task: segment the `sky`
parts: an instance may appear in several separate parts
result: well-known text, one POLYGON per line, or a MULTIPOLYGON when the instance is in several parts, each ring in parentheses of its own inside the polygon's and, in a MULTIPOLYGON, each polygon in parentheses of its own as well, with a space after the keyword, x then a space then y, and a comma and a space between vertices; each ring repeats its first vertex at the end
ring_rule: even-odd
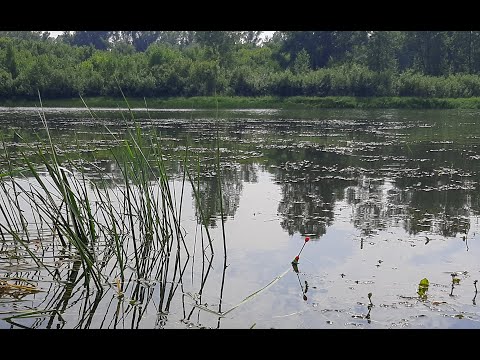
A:
MULTIPOLYGON (((275 31, 263 31, 262 36, 263 40, 264 39, 271 37, 275 31)), ((50 35, 50 37, 55 37, 55 38, 63 33, 63 31, 49 31, 50 35)))
POLYGON ((63 31, 47 31, 50 33, 50 37, 54 37, 55 38, 63 33, 63 31))

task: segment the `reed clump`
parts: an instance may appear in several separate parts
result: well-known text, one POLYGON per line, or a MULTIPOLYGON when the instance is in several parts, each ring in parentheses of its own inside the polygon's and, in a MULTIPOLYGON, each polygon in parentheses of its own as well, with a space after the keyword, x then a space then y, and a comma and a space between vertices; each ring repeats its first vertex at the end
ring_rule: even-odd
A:
MULTIPOLYGON (((181 212, 184 189, 189 181, 195 198, 198 194, 187 148, 181 165, 183 169, 182 180, 174 186, 168 174, 160 141, 157 136, 143 133, 130 110, 130 119, 122 118, 128 126, 124 137, 120 138, 105 127, 112 140, 121 144, 120 149, 112 150, 112 155, 121 176, 121 184, 111 187, 111 174, 104 173, 96 182, 89 179, 81 165, 63 154, 53 141, 39 95, 40 105, 38 112, 44 127, 44 138, 37 134, 38 140, 28 153, 22 153, 23 168, 14 166, 5 141, 3 148, 4 163, 9 167, 0 175, 0 240, 11 245, 18 256, 17 267, 22 259, 33 261, 37 269, 47 272, 63 289, 54 310, 50 309, 39 311, 57 316, 68 308, 68 301, 82 288, 90 298, 95 293, 95 299, 80 320, 84 326, 91 321, 91 314, 110 288, 121 303, 127 300, 127 312, 132 310, 138 320, 142 315, 136 304, 146 304, 154 296, 150 286, 155 283, 160 291, 159 312, 167 312, 174 293, 183 283, 182 277, 198 243, 186 243, 186 232, 182 226, 181 212), (33 246, 47 242, 48 237, 49 248, 38 253, 33 246), (40 165, 31 161, 32 150, 40 161, 40 165), (180 195, 174 191, 180 187, 180 195)), ((201 276, 200 295, 213 260, 214 252, 207 221, 200 210, 198 224, 202 225, 200 255, 207 271, 201 276)), ((7 282, 1 282, 1 292, 36 291, 37 287, 14 288, 7 282)), ((117 308, 114 323, 123 321, 117 308)))

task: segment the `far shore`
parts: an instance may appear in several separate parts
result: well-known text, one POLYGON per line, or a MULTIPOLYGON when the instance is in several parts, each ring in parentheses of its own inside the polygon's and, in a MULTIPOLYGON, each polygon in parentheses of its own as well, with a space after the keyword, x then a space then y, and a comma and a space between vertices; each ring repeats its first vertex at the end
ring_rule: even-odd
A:
MULTIPOLYGON (((300 96, 290 97, 274 97, 270 96, 256 97, 207 96, 203 97, 145 98, 126 98, 128 99, 105 97, 83 98, 88 107, 95 108, 126 108, 175 109, 297 109, 332 108, 346 108, 379 109, 383 108, 412 109, 480 109, 480 97, 464 98, 431 98, 409 97, 307 97, 300 96)), ((86 107, 80 97, 71 99, 42 99, 42 107, 59 107, 63 108, 80 107, 86 107)), ((40 107, 40 100, 10 99, 0 99, 0 107, 40 107)))

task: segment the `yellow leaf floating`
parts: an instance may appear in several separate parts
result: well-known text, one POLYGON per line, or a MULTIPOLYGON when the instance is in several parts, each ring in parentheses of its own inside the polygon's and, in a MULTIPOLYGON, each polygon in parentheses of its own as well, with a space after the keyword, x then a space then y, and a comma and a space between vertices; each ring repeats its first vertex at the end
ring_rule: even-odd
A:
POLYGON ((420 281, 417 293, 422 300, 426 300, 427 296, 428 286, 429 288, 429 282, 427 278, 424 278, 420 281))
POLYGON ((12 284, 4 280, 0 280, 0 297, 7 296, 19 299, 29 294, 40 292, 41 290, 34 286, 29 284, 28 285, 12 284))

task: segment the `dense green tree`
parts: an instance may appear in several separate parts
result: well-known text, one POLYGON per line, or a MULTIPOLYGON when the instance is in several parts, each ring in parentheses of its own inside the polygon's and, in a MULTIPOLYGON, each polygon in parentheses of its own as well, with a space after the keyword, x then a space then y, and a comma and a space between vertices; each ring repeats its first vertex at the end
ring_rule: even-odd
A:
POLYGON ((3 98, 37 97, 37 88, 46 96, 54 98, 75 97, 79 94, 93 96, 119 96, 119 84, 128 96, 183 96, 224 95, 259 96, 264 95, 287 96, 390 96, 459 97, 480 96, 480 31, 277 31, 265 42, 259 42, 260 31, 79 31, 65 32, 56 39, 48 38, 48 32, 29 32, 1 31, 0 39, 0 91, 3 98))
POLYGON ((13 80, 14 79, 18 76, 18 71, 17 64, 14 51, 13 46, 11 42, 9 42, 7 46, 6 51, 5 64, 7 69, 10 73, 10 74, 13 80))
POLYGON ((10 73, 0 68, 0 98, 6 98, 12 95, 12 88, 13 84, 12 80, 11 75, 10 73))
POLYGON ((136 50, 134 46, 126 42, 122 41, 118 41, 114 43, 113 43, 110 49, 116 53, 123 55, 130 55, 135 54, 136 50))
POLYGON ((245 44, 250 44, 256 46, 261 42, 261 36, 263 32, 261 31, 244 31, 240 32, 240 41, 245 44))
POLYGON ((406 33, 405 44, 407 52, 410 54, 409 65, 415 70, 419 71, 424 74, 438 76, 447 68, 445 59, 443 55, 445 52, 445 32, 431 31, 410 31, 406 33))
POLYGON ((398 55, 402 45, 401 33, 397 31, 372 31, 369 35, 366 47, 366 63, 371 70, 380 72, 390 70, 395 72, 398 68, 398 55))
POLYGON ((227 66, 231 65, 235 45, 240 43, 241 36, 241 32, 235 31, 197 31, 195 34, 195 42, 207 49, 207 53, 210 59, 218 61, 221 66, 227 66))
POLYGON ((450 31, 445 33, 445 45, 446 51, 445 55, 448 66, 447 72, 452 74, 461 73, 478 73, 480 69, 480 32, 476 31, 450 31))
POLYGON ((310 70, 310 63, 311 63, 309 55, 305 49, 302 49, 297 55, 295 60, 293 63, 292 69, 295 74, 299 74, 304 73, 310 70))
POLYGON ((302 50, 306 51, 310 58, 311 64, 311 68, 314 69, 325 67, 333 53, 333 31, 289 31, 284 33, 284 40, 282 44, 282 51, 289 55, 289 65, 293 65, 295 62, 298 55, 302 50))
POLYGON ((71 45, 82 46, 87 46, 91 45, 97 49, 102 50, 106 50, 109 46, 109 39, 111 35, 111 31, 74 31, 71 35, 65 38, 71 45))
POLYGON ((369 34, 365 31, 289 31, 284 33, 284 38, 282 50, 290 55, 289 65, 293 65, 299 53, 303 50, 307 52, 310 58, 312 69, 324 68, 328 65, 337 64, 341 63, 347 59, 354 60, 355 51, 366 44, 369 34))
POLYGON ((5 37, 18 39, 25 40, 47 40, 49 37, 49 32, 43 31, 0 31, 0 37, 5 37))
POLYGON ((152 44, 157 41, 160 35, 160 31, 122 31, 122 39, 128 43, 133 45, 137 51, 143 52, 152 44))
POLYGON ((334 31, 332 35, 333 45, 333 50, 330 62, 331 65, 337 64, 341 64, 345 62, 354 63, 360 62, 359 56, 365 52, 364 48, 366 47, 369 39, 369 31, 334 31))
POLYGON ((173 46, 181 45, 185 46, 191 44, 193 40, 193 33, 186 31, 160 31, 157 41, 159 43, 167 44, 173 46))

